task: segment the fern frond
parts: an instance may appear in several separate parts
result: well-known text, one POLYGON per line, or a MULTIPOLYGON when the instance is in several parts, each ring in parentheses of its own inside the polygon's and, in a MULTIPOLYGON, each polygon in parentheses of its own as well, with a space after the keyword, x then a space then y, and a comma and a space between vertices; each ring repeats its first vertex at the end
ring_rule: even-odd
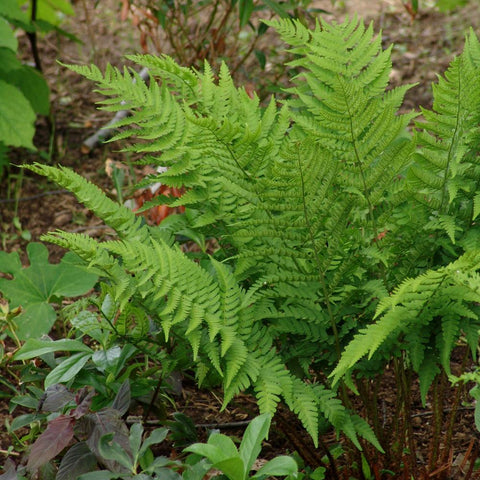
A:
MULTIPOLYGON (((433 86, 434 102, 432 111, 422 110, 425 121, 416 123, 418 130, 416 139, 422 148, 416 157, 416 161, 409 171, 409 180, 417 191, 416 195, 430 211, 437 211, 440 215, 439 220, 449 213, 456 203, 471 204, 466 210, 471 216, 475 215, 474 197, 479 185, 480 173, 476 167, 477 159, 473 160, 469 153, 472 143, 478 136, 478 121, 480 117, 480 87, 477 80, 480 73, 478 58, 480 50, 479 44, 474 34, 470 31, 463 53, 453 60, 444 77, 439 77, 438 84, 433 86)), ((451 221, 448 228, 443 225, 453 243, 454 237, 451 221)), ((465 224, 465 219, 459 218, 456 222, 465 224)), ((454 215, 458 215, 457 209, 454 215)))
POLYGON ((82 203, 109 226, 114 229, 121 238, 127 237, 134 238, 144 241, 150 236, 161 235, 160 231, 155 235, 149 227, 145 225, 141 217, 137 217, 134 212, 127 208, 120 205, 107 197, 105 193, 96 186, 75 172, 65 167, 55 167, 39 164, 35 164, 24 167, 41 175, 47 176, 61 186, 69 190, 76 195, 77 199, 82 203))

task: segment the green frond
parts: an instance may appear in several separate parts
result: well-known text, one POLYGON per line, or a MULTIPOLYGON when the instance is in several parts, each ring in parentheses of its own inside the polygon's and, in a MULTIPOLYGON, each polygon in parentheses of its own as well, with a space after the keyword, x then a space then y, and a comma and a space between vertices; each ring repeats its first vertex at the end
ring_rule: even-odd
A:
MULTIPOLYGON (((438 210, 440 214, 446 215, 453 204, 457 201, 465 202, 465 191, 476 191, 479 179, 479 172, 475 170, 468 155, 472 141, 478 136, 478 126, 480 102, 480 87, 477 80, 480 73, 480 63, 475 60, 479 54, 478 40, 471 32, 466 41, 464 52, 452 61, 444 77, 439 77, 438 83, 433 86, 434 102, 432 111, 422 110, 425 121, 416 123, 418 130, 416 140, 421 148, 417 155, 415 164, 409 173, 409 179, 412 183, 412 187, 418 191, 418 196, 429 198, 425 205, 433 210, 438 210)), ((452 230, 450 226, 448 234, 452 239, 452 230)), ((471 196, 467 201, 472 202, 471 196)))
POLYGON ((377 448, 377 450, 383 453, 384 451, 370 426, 364 419, 357 415, 352 415, 351 418, 355 431, 358 435, 366 440, 377 448))
POLYGON ((419 376, 420 390, 422 405, 425 406, 426 402, 426 398, 429 389, 438 373, 440 373, 435 356, 432 352, 428 352, 428 354, 424 356, 422 363, 418 371, 419 376))
POLYGON ((105 193, 96 186, 75 172, 65 167, 53 167, 39 164, 35 164, 24 167, 41 175, 47 176, 61 186, 72 192, 77 198, 81 202, 108 225, 116 231, 121 238, 127 235, 129 239, 137 238, 140 240, 146 240, 150 235, 154 235, 149 227, 144 224, 142 218, 137 216, 129 209, 120 205, 107 197, 105 193))
POLYGON ((291 377, 282 360, 273 350, 268 354, 264 354, 262 360, 262 366, 258 376, 253 385, 259 408, 261 413, 274 413, 284 391, 290 390, 291 377))
POLYGON ((167 55, 156 56, 148 55, 140 55, 126 55, 126 58, 143 67, 147 68, 153 77, 160 77, 162 81, 172 86, 179 94, 182 99, 188 103, 188 100, 193 101, 196 97, 196 90, 198 86, 198 76, 189 68, 179 66, 172 58, 167 55))
POLYGON ((292 411, 296 413, 298 417, 307 431, 311 436, 316 447, 318 444, 319 400, 321 397, 318 390, 322 390, 321 395, 325 394, 321 386, 316 390, 310 385, 298 378, 292 376, 291 387, 289 390, 285 390, 285 394, 284 397, 287 404, 292 411))

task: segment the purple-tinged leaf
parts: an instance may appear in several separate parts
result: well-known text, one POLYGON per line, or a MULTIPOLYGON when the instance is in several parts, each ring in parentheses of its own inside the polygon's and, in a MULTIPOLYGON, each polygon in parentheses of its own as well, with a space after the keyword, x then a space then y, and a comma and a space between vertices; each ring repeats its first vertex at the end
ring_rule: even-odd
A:
POLYGON ((110 433, 114 433, 113 441, 119 444, 125 452, 131 453, 129 441, 129 430, 121 418, 118 410, 111 408, 105 408, 97 412, 89 414, 82 418, 83 423, 87 423, 87 429, 91 430, 86 442, 90 449, 96 456, 98 461, 104 465, 110 470, 116 472, 121 472, 126 470, 119 464, 111 460, 102 459, 99 449, 99 442, 102 436, 110 433))
POLYGON ((74 418, 78 419, 85 415, 89 411, 93 398, 96 394, 94 390, 89 390, 85 387, 78 392, 76 396, 77 407, 71 414, 74 418))
POLYGON ((55 384, 48 387, 42 396, 40 400, 39 406, 39 410, 46 412, 54 412, 59 411, 66 405, 74 400, 74 396, 64 385, 60 384, 55 384))
POLYGON ((75 480, 82 474, 93 471, 97 465, 96 457, 90 450, 85 442, 80 442, 73 445, 67 452, 61 461, 57 475, 55 480, 75 480))
POLYGON ((45 432, 41 434, 33 445, 27 463, 27 468, 31 471, 37 470, 41 466, 46 463, 60 453, 70 442, 74 435, 74 418, 64 415, 60 416, 50 421, 45 432))
POLYGON ((4 469, 4 473, 0 476, 0 480, 17 480, 17 475, 15 463, 9 458, 8 457, 3 468, 4 469))
POLYGON ((120 416, 123 416, 128 410, 130 406, 131 399, 130 384, 128 379, 123 382, 118 391, 112 405, 112 408, 118 410, 120 416))

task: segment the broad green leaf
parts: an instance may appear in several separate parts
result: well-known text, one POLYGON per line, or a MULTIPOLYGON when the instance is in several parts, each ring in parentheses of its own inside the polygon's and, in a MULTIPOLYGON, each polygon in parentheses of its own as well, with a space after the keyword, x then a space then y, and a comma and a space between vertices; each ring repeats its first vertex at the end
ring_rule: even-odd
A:
MULTIPOLYGON (((82 295, 92 288, 97 280, 97 276, 86 271, 79 263, 75 254, 67 253, 59 264, 48 264, 48 252, 45 246, 39 243, 30 243, 27 248, 30 266, 23 268, 19 267, 18 252, 9 253, 0 252, 0 265, 3 271, 12 275, 13 279, 0 278, 0 290, 10 302, 11 308, 22 306, 23 312, 15 319, 18 327, 16 334, 22 341, 30 337, 39 337, 48 333, 56 318, 55 311, 49 303, 60 297, 82 295)), ((0 124, 2 106, 0 101, 0 124)))
POLYGON ((99 317, 94 313, 87 310, 83 310, 75 317, 71 321, 72 326, 79 331, 95 340, 102 345, 104 345, 110 334, 111 327, 103 317, 99 317))
POLYGON ((39 418, 37 414, 24 414, 17 417, 15 417, 11 423, 10 428, 13 431, 17 430, 31 424, 32 423, 39 420, 37 419, 39 418))
POLYGON ((141 423, 134 423, 130 429, 129 442, 131 450, 133 455, 136 456, 140 450, 141 442, 142 444, 143 427, 141 423))
POLYGON ((35 131, 34 124, 36 116, 29 102, 25 97, 18 89, 0 79, 0 141, 8 145, 18 147, 23 147, 36 150, 32 142, 35 131))
POLYGON ((258 478, 262 476, 280 476, 295 475, 298 471, 298 466, 294 459, 288 456, 279 456, 269 461, 259 469, 252 479, 258 478))
POLYGON ((14 357, 15 360, 26 360, 44 355, 48 353, 59 352, 64 352, 68 351, 73 352, 82 352, 91 353, 93 352, 88 346, 77 340, 69 339, 63 339, 54 341, 46 340, 41 340, 34 338, 29 338, 17 352, 14 357))
POLYGON ((57 26, 63 21, 64 15, 74 15, 75 13, 73 9, 71 4, 66 0, 39 0, 37 6, 37 19, 45 21, 52 25, 57 26))
MULTIPOLYGON (((239 456, 239 453, 234 443, 231 438, 227 436, 222 434, 215 433, 210 436, 208 440, 208 444, 216 446, 222 453, 222 458, 218 459, 220 460, 232 457, 239 456)), ((215 462, 219 460, 209 459, 215 462)))
POLYGON ((244 480, 247 478, 248 472, 245 472, 244 464, 240 457, 236 456, 236 457, 229 458, 213 464, 212 467, 217 469, 221 471, 231 480, 244 480))
MULTIPOLYGON (((10 72, 14 70, 20 69, 22 68, 22 64, 16 55, 14 51, 9 48, 5 46, 0 46, 0 79, 4 80, 4 77, 10 72)), ((0 94, 2 93, 0 90, 0 94)))
POLYGON ((27 23, 28 19, 27 15, 22 11, 18 4, 17 0, 1 0, 0 5, 0 17, 4 17, 10 20, 16 20, 27 23))
POLYGON ((14 53, 17 52, 18 42, 15 36, 11 27, 6 20, 0 17, 0 47, 5 47, 13 51, 14 53))
POLYGON ((119 346, 115 346, 111 348, 106 350, 101 349, 94 352, 92 356, 92 360, 98 369, 103 372, 110 371, 115 367, 117 362, 120 357, 123 349, 119 346))
POLYGON ((33 109, 37 114, 48 115, 50 108, 50 103, 49 99, 50 91, 48 86, 43 76, 35 68, 25 65, 24 64, 21 68, 10 71, 5 74, 4 79, 6 81, 20 90, 29 101, 33 109))
POLYGON ((77 375, 91 357, 90 353, 81 352, 73 355, 64 360, 53 370, 47 375, 44 383, 46 389, 51 385, 58 383, 65 383, 69 381, 77 375))
POLYGON ((268 412, 253 419, 245 430, 239 450, 247 472, 249 471, 260 453, 263 440, 267 437, 270 426, 272 416, 268 412))
POLYGON ((139 451, 139 456, 142 456, 150 446, 158 444, 164 441, 168 433, 168 429, 164 428, 158 428, 151 432, 151 434, 146 438, 141 447, 139 451))
POLYGON ((118 463, 127 469, 131 471, 132 465, 132 459, 124 449, 117 443, 113 439, 114 435, 112 432, 101 437, 99 442, 98 447, 100 453, 103 458, 108 460, 112 460, 118 463))
POLYGON ((197 454, 207 458, 210 462, 214 463, 217 461, 221 461, 224 457, 223 452, 217 447, 213 445, 202 443, 196 443, 191 445, 184 449, 185 452, 189 452, 197 454))

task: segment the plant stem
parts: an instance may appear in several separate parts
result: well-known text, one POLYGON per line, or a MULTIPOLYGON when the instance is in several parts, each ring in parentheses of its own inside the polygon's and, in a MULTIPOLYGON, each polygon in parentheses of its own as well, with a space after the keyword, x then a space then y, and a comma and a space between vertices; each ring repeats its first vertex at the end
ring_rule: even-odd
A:
POLYGON ((37 18, 37 0, 31 0, 31 12, 30 21, 33 31, 27 33, 27 37, 28 37, 31 48, 32 55, 35 63, 35 67, 39 72, 43 72, 41 61, 39 54, 37 42, 37 38, 36 27, 35 23, 37 18))

